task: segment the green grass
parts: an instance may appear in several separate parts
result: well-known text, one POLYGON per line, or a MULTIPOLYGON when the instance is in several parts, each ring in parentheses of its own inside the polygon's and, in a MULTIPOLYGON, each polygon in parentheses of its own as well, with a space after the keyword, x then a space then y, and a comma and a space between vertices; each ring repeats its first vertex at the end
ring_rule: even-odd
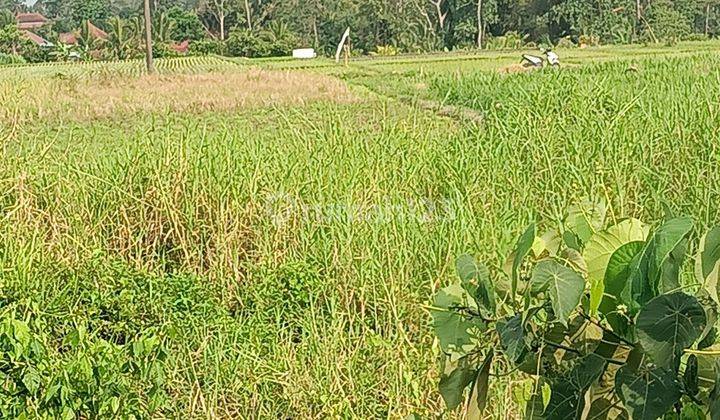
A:
MULTIPOLYGON (((45 350, 42 356, 28 350, 22 365, 12 364, 6 347, 0 369, 22 391, 27 366, 36 366, 43 379, 30 400, 39 402, 63 373, 70 375, 64 386, 83 403, 45 403, 24 408, 30 415, 71 405, 78 415, 97 413, 77 360, 88 360, 116 378, 97 399, 118 397, 121 408, 142 417, 400 418, 414 412, 430 418, 444 410, 436 389, 438 352, 424 307, 436 288, 451 281, 455 256, 467 251, 498 267, 521 227, 533 217, 545 227, 562 216, 565 206, 586 195, 607 198, 614 217, 636 216, 658 220, 663 198, 705 225, 719 222, 714 200, 720 184, 718 137, 720 78, 717 56, 702 53, 687 60, 670 57, 696 47, 686 45, 679 49, 629 50, 621 55, 626 61, 591 64, 589 59, 610 49, 573 51, 581 67, 501 76, 458 56, 356 62, 348 68, 324 67, 303 70, 337 75, 351 85, 359 100, 352 103, 319 102, 197 113, 154 112, 94 120, 30 120, 0 132, 3 146, 0 164, 0 249, 1 321, 23 319, 45 350), (413 106, 416 99, 470 109, 483 116, 482 122, 445 117, 413 106), (136 355, 131 346, 148 336, 161 338, 167 358, 136 355), (145 368, 160 360, 164 368, 161 399, 152 397, 153 376, 142 369, 123 369, 127 360, 145 368), (82 325, 88 336, 78 345, 64 344, 82 325), (421 218, 427 211, 422 199, 437 204, 433 218, 421 218)), ((492 378, 492 418, 515 418, 518 414, 511 389, 520 378, 492 378)), ((21 91, 5 86, 2 110, 22 108, 21 91)), ((0 87, 18 79, 0 74, 0 87)), ((714 49, 716 44, 699 44, 696 49, 714 49)), ((509 63, 518 53, 503 53, 509 63)))

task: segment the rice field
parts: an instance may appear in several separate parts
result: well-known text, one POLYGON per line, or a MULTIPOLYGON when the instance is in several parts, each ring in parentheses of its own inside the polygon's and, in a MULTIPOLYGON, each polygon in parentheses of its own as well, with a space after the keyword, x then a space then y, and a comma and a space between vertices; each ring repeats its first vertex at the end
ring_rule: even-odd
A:
MULTIPOLYGON (((94 78, 127 76, 132 77, 138 77, 145 73, 145 60, 126 60, 128 61, 104 62, 49 62, 34 64, 28 64, 8 66, 0 66, 0 77, 5 78, 15 77, 28 78, 45 78, 49 77, 62 78, 94 78)), ((210 56, 162 58, 155 60, 156 69, 161 74, 167 75, 186 74, 198 74, 236 69, 239 64, 222 57, 210 56)))
MULTIPOLYGON (((143 76, 141 62, 0 67, 0 370, 4 379, 0 409, 3 417, 285 418, 458 418, 462 413, 446 413, 437 389, 439 349, 425 308, 434 292, 454 279, 454 257, 467 252, 498 268, 520 231, 531 218, 544 227, 560 219, 567 206, 586 197, 605 199, 611 216, 659 220, 664 203, 700 222, 699 231, 720 221, 716 200, 720 192, 720 44, 713 42, 667 47, 604 48, 561 52, 564 68, 508 72, 520 53, 502 52, 358 60, 345 67, 326 61, 300 66, 290 61, 234 61, 214 57, 159 60, 160 77, 143 76)), ((492 377, 488 419, 513 419, 522 417, 522 375, 492 377)))

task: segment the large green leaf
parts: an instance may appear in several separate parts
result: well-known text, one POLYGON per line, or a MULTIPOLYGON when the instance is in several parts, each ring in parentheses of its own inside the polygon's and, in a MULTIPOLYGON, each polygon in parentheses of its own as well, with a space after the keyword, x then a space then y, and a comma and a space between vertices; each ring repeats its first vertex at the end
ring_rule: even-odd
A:
POLYGON ((649 302, 640 312, 636 320, 638 335, 642 347, 658 366, 676 371, 679 366, 680 360, 684 350, 693 344, 703 331, 706 324, 706 316, 704 310, 695 297, 681 292, 675 292, 670 294, 660 295, 649 302))
POLYGON ((692 228, 692 221, 688 218, 675 218, 667 221, 652 234, 645 247, 640 257, 633 261, 625 288, 621 294, 623 303, 627 305, 631 316, 635 315, 646 303, 661 293, 677 289, 679 285, 679 275, 680 265, 684 257, 688 236, 692 228))
POLYGON ((442 349, 445 353, 464 353, 474 349, 478 333, 484 330, 485 326, 482 320, 457 311, 456 308, 466 308, 470 306, 468 293, 458 284, 456 283, 442 289, 435 295, 433 304, 436 309, 431 310, 434 330, 442 349))
POLYGON ((441 377, 439 384, 439 390, 449 410, 453 410, 463 402, 463 393, 466 387, 475 379, 477 372, 469 356, 460 359, 455 363, 449 363, 446 367, 445 372, 441 377))
POLYGON ((571 267, 579 273, 587 275, 587 266, 583 257, 581 253, 575 249, 569 248, 565 248, 559 253, 558 258, 560 259, 567 265, 571 267))
POLYGON ((524 420, 545 420, 545 417, 543 413, 545 408, 542 394, 536 393, 531 396, 526 402, 524 420))
POLYGON ((595 314, 601 302, 605 288, 604 282, 609 261, 614 253, 625 244, 632 242, 644 241, 648 233, 648 226, 636 219, 630 218, 623 221, 591 236, 584 249, 583 256, 587 265, 588 273, 588 278, 591 287, 590 302, 590 312, 595 314))
POLYGON ((517 290, 518 272, 523 260, 527 255, 531 249, 535 240, 535 234, 536 228, 534 223, 531 223, 520 237, 513 252, 514 256, 512 264, 511 277, 511 288, 512 293, 514 296, 517 290))
POLYGON ((605 369, 606 364, 605 359, 598 355, 591 353, 578 360, 569 373, 560 377, 553 381, 552 388, 551 398, 545 410, 544 418, 549 419, 556 419, 560 420, 571 419, 579 419, 581 416, 585 407, 585 394, 589 387, 601 376, 605 369))
POLYGON ((575 233, 580 240, 585 243, 589 240, 593 233, 600 230, 604 224, 606 212, 606 207, 604 201, 595 201, 585 200, 580 203, 569 207, 565 219, 565 223, 566 228, 575 233))
POLYGON ((628 337, 630 333, 630 324, 628 318, 623 314, 618 312, 617 308, 622 302, 621 295, 630 275, 632 262, 637 257, 644 247, 644 242, 636 241, 623 245, 614 252, 608 263, 604 281, 605 287, 605 291, 599 309, 600 313, 605 314, 608 322, 611 326, 614 332, 624 337, 628 337))
POLYGON ((545 248, 550 256, 554 256, 558 253, 563 242, 562 237, 560 233, 557 229, 548 229, 540 238, 545 248))
POLYGON ((642 251, 633 258, 628 268, 628 274, 623 291, 621 293, 621 297, 620 302, 624 304, 628 309, 629 317, 634 317, 643 305, 658 295, 649 280, 647 274, 647 259, 648 261, 647 250, 647 243, 642 251))
POLYGON ((678 277, 678 268, 684 256, 686 244, 686 239, 693 227, 692 220, 688 217, 681 217, 668 220, 655 231, 649 243, 649 247, 650 257, 648 261, 648 269, 647 274, 650 281, 655 287, 656 290, 660 293, 675 289, 679 286, 678 277))
POLYGON ((532 290, 538 292, 546 290, 550 298, 555 315, 563 325, 567 325, 567 321, 571 312, 577 308, 585 288, 585 282, 581 275, 569 267, 564 266, 553 260, 544 260, 537 264, 533 271, 531 280, 532 290))
POLYGON ((608 311, 614 311, 619 303, 619 299, 622 291, 626 283, 632 261, 644 248, 644 242, 640 241, 635 241, 624 244, 613 253, 607 264, 604 280, 605 294, 601 303, 601 312, 605 313, 608 311), (603 311, 604 307, 607 311, 603 311))
POLYGON ((456 259, 456 270, 460 279, 463 283, 476 281, 480 278, 484 278, 489 276, 489 271, 484 265, 480 265, 476 262, 475 258, 467 254, 463 254, 456 259))
POLYGON ((602 328, 593 323, 587 321, 580 315, 569 318, 568 326, 564 326, 558 323, 553 324, 551 328, 536 338, 538 342, 549 342, 561 345, 571 350, 557 348, 550 345, 543 346, 541 352, 534 352, 527 355, 517 367, 521 371, 533 375, 544 375, 548 372, 557 372, 562 365, 577 360, 583 354, 593 353, 601 344, 603 337, 602 328), (540 364, 538 359, 543 360, 540 364))
POLYGON ((588 411, 586 420, 627 420, 628 417, 627 413, 622 406, 614 403, 605 397, 601 397, 593 401, 588 411))
POLYGON ((698 362, 697 356, 692 355, 687 359, 685 370, 683 374, 683 381, 686 393, 689 395, 694 396, 699 392, 698 362))
POLYGON ((470 396, 468 403, 466 419, 469 420, 480 420, 487 403, 488 389, 488 385, 490 373, 490 369, 494 355, 493 349, 490 350, 479 370, 473 386, 473 390, 470 396))
POLYGON ((496 323, 496 327, 500 338, 500 342, 508 359, 515 363, 520 362, 524 357, 528 350, 525 340, 525 330, 523 324, 522 314, 518 314, 514 316, 501 320, 496 323))
POLYGON ((462 286, 474 300, 479 310, 485 317, 490 318, 494 317, 496 304, 494 290, 491 284, 489 271, 484 264, 477 263, 473 257, 465 254, 460 256, 456 261, 456 269, 461 281, 462 286))
POLYGON ((715 302, 720 304, 720 285, 718 281, 720 269, 720 226, 716 226, 706 233, 702 238, 700 242, 700 248, 696 258, 696 275, 700 283, 704 284, 704 288, 715 302))
POLYGON ((656 420, 665 414, 681 398, 681 389, 672 371, 658 367, 652 368, 643 366, 636 370, 626 365, 618 370, 615 377, 615 389, 622 402, 633 420, 656 420))

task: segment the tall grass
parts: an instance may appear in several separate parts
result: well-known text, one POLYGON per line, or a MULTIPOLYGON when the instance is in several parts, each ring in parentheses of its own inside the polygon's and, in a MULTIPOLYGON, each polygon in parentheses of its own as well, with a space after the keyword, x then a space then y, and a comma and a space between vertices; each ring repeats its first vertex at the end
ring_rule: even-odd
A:
MULTIPOLYGON (((55 119, 26 121, 3 134, 6 140, 0 167, 0 259, 3 304, 45 324, 55 359, 63 357, 62 339, 78 324, 87 324, 93 337, 119 345, 148 330, 157 331, 167 344, 169 356, 164 386, 170 399, 153 415, 192 417, 400 418, 414 411, 427 416, 440 413, 443 407, 435 390, 437 353, 423 306, 437 287, 450 279, 454 256, 468 251, 497 266, 518 232, 512 230, 531 219, 556 221, 570 202, 589 195, 608 199, 614 217, 658 215, 662 198, 707 224, 719 221, 714 199, 718 189, 718 59, 704 55, 690 60, 666 59, 636 63, 637 71, 627 71, 628 63, 610 63, 578 69, 501 76, 482 72, 461 75, 426 73, 405 76, 426 83, 425 96, 482 112, 484 122, 468 124, 360 92, 364 102, 339 103, 322 99, 310 104, 198 113, 155 111, 91 120, 55 119)), ((519 414, 512 401, 513 377, 493 378, 495 418, 516 418, 519 414)), ((20 100, 2 109, 22 109, 20 100)))

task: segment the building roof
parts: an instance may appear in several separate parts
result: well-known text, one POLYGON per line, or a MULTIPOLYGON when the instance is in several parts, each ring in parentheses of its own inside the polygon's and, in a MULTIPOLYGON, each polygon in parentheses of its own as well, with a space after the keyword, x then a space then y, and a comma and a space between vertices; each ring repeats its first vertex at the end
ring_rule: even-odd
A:
POLYGON ((23 29, 22 34, 25 38, 26 38, 32 41, 38 45, 42 47, 51 47, 54 45, 53 44, 40 36, 30 31, 24 30, 23 29))
POLYGON ((97 39, 105 40, 108 38, 108 34, 104 31, 96 26, 91 22, 87 20, 88 29, 90 33, 91 36, 97 39))
POLYGON ((170 43, 169 48, 178 53, 182 54, 186 54, 189 50, 189 40, 185 40, 180 43, 170 43))
POLYGON ((58 39, 61 43, 65 44, 72 45, 77 43, 77 38, 75 34, 71 32, 67 32, 65 33, 61 33, 58 35, 58 39))
MULTIPOLYGON (((70 32, 60 33, 58 36, 58 40, 64 44, 73 45, 77 44, 79 36, 79 30, 74 32, 70 32)), ((107 40, 108 34, 104 31, 96 26, 91 22, 87 20, 88 29, 91 38, 103 40, 107 40)))
POLYGON ((37 22, 48 22, 48 19, 43 16, 42 14, 38 13, 19 13, 15 16, 18 23, 37 22))
POLYGON ((42 15, 38 13, 19 13, 16 15, 16 19, 18 26, 18 28, 22 30, 25 29, 30 29, 40 27, 45 25, 50 21, 42 15))

